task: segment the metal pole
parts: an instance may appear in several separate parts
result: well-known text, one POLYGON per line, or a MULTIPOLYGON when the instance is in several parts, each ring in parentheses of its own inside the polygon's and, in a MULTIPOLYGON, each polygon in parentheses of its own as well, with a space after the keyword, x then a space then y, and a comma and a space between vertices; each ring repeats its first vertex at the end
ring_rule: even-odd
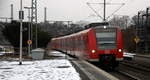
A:
POLYGON ((37 0, 35 0, 35 4, 36 8, 35 10, 36 14, 35 12, 36 16, 36 20, 35 18, 36 22, 35 20, 36 24, 36 49, 38 46, 38 37, 37 24, 37 0))
MULTIPOLYGON (((32 6, 31 4, 31 24, 30 28, 31 26, 30 30, 31 28, 31 34, 30 32, 31 35, 31 39, 33 43, 33 18, 34 20, 33 11, 33 7, 34 9, 33 4, 33 0, 31 2, 32 6)), ((32 51, 33 45, 32 43, 30 46, 32 51)))
MULTIPOLYGON (((138 36, 138 27, 140 27, 140 12, 138 12, 138 26, 136 26, 136 36, 138 36)), ((138 44, 136 42, 136 53, 138 53, 138 44)))
MULTIPOLYGON (((144 21, 143 23, 144 19, 144 15, 142 13, 142 19, 141 22, 142 20, 141 28, 143 32, 145 26, 144 25, 144 21)), ((141 33, 145 40, 145 34, 144 36, 142 31, 141 33)), ((145 50, 142 51, 145 52, 145 50)), ((144 42, 145 42, 145 41, 144 40, 144 42)), ((144 46, 143 45, 143 47, 144 47, 144 46)))
POLYGON ((46 20, 47 14, 47 8, 45 6, 44 11, 44 22, 46 22, 47 18, 46 20))
POLYGON ((13 19, 13 4, 11 4, 11 22, 13 19))
POLYGON ((104 23, 106 20, 106 0, 104 0, 104 23))
MULTIPOLYGON (((19 65, 22 65, 22 18, 21 18, 20 19, 20 54, 19 61, 19 65)), ((20 11, 22 11, 22 0, 20 0, 20 11)), ((24 16, 22 15, 21 13, 21 17, 24 16)))
POLYGON ((146 19, 145 26, 146 24, 145 29, 146 37, 145 41, 146 39, 145 46, 145 52, 148 53, 148 30, 147 32, 148 28, 147 30, 148 26, 148 14, 149 8, 147 8, 146 11, 146 19))
POLYGON ((142 15, 142 23, 141 27, 144 28, 143 19, 144 21, 144 15, 142 15))
POLYGON ((126 17, 126 28, 125 29, 129 28, 128 27, 128 19, 126 17))
MULTIPOLYGON (((28 27, 29 31, 28 29, 28 40, 31 40, 31 25, 30 27, 31 23, 30 20, 31 22, 30 17, 30 7, 28 10, 28 18, 29 22, 28 27)), ((28 53, 30 56, 31 50, 31 44, 28 44, 28 53)))
POLYGON ((32 48, 37 48, 37 41, 38 43, 37 38, 37 0, 31 0, 32 2, 32 6, 31 19, 31 34, 32 38, 31 36, 32 39, 30 40, 33 40, 34 47, 32 44, 31 47, 32 48), (33 25, 35 22, 35 40, 33 37, 34 33, 33 35, 33 25), (34 42, 35 42, 35 43, 34 44, 34 42))
POLYGON ((138 12, 138 27, 140 23, 139 18, 140 20, 140 12, 138 12))

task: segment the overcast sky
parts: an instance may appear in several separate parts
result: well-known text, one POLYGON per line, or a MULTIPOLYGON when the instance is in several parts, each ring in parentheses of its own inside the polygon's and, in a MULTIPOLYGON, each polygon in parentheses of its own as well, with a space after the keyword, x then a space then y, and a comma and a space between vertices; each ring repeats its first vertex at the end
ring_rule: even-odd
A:
MULTIPOLYGON (((47 7, 47 20, 71 20, 75 22, 81 20, 90 21, 95 22, 93 21, 97 21, 101 18, 96 17, 94 12, 88 7, 86 3, 89 2, 94 2, 96 3, 101 2, 102 4, 103 0, 37 0, 38 4, 38 22, 44 21, 44 7, 47 7)), ((116 3, 125 3, 125 5, 115 14, 122 15, 129 15, 130 17, 136 14, 140 10, 144 10, 147 8, 145 7, 150 7, 150 0, 106 0, 107 2, 116 3)), ((0 17, 10 17, 10 4, 14 4, 14 19, 18 20, 18 13, 20 5, 20 0, 0 0, 0 17)), ((108 5, 107 8, 107 16, 108 16, 114 11, 121 6, 119 5, 108 5)), ((97 11, 98 11, 101 16, 103 16, 102 9, 102 7, 104 6, 96 4, 98 5, 90 5, 97 11)), ((31 6, 31 0, 23 0, 23 7, 27 6, 31 6)), ((25 11, 25 22, 27 19, 27 10, 23 10, 25 11)))

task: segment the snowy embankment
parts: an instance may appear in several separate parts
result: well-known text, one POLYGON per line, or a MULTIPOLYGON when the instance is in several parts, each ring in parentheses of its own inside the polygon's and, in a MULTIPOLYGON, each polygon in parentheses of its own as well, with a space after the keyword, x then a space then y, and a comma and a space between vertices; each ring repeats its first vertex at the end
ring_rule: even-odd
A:
POLYGON ((80 80, 80 79, 79 75, 71 64, 67 59, 54 59, 52 60, 48 60, 32 61, 27 61, 23 62, 23 65, 19 65, 18 66, 19 62, 13 61, 12 62, 6 61, 0 61, 0 80, 80 80))

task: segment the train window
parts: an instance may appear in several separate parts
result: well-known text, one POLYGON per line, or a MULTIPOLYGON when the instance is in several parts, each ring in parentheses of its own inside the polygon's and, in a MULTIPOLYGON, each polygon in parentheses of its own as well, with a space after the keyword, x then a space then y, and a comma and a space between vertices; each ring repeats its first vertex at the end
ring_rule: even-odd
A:
POLYGON ((115 37, 116 34, 113 32, 99 32, 101 33, 96 33, 96 36, 100 38, 106 38, 115 37))
POLYGON ((111 49, 115 49, 116 47, 116 31, 114 28, 113 30, 109 29, 110 30, 103 30, 105 31, 102 30, 96 31, 96 38, 97 44, 97 48, 101 50, 111 49))

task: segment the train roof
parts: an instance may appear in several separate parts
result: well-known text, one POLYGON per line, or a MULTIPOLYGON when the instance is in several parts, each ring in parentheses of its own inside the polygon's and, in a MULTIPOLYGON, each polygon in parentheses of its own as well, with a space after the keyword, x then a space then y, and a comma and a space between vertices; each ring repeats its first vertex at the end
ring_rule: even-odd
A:
POLYGON ((69 37, 76 36, 82 34, 87 33, 93 28, 90 28, 79 32, 68 35, 56 38, 51 39, 53 40, 58 39, 68 38, 69 37))
POLYGON ((70 37, 75 36, 82 34, 87 33, 92 29, 104 28, 105 25, 107 29, 108 28, 119 28, 117 27, 112 26, 114 27, 110 26, 112 27, 110 27, 108 22, 105 22, 101 23, 92 23, 86 26, 88 27, 86 27, 87 29, 79 32, 68 35, 60 37, 54 38, 51 40, 61 39, 70 37))

